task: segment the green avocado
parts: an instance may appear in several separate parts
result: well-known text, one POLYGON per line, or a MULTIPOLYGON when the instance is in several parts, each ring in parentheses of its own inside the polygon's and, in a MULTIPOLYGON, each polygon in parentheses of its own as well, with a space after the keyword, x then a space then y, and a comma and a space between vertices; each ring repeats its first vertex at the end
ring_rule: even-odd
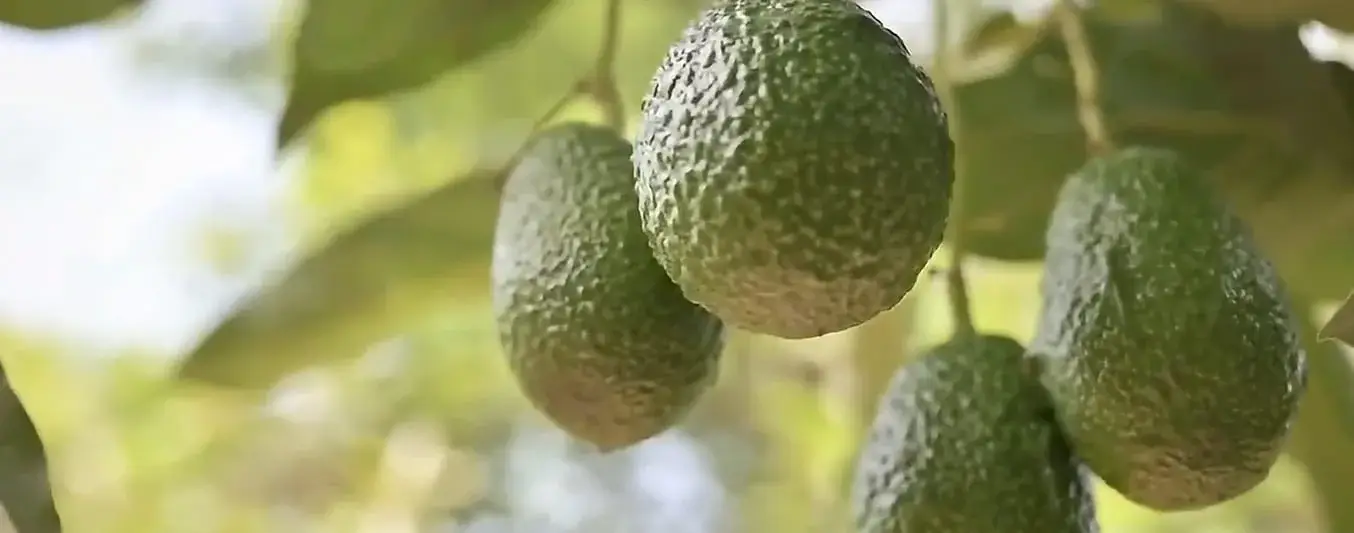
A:
POLYGON ((523 392, 537 408, 567 432, 608 452, 649 438, 676 424, 714 380, 724 340, 724 328, 717 318, 685 298, 654 259, 640 225, 633 182, 630 144, 611 130, 597 125, 569 123, 539 132, 505 182, 492 257, 492 297, 503 349, 523 392))
POLYGON ((1300 345, 1285 291, 1270 262, 1257 251, 1245 225, 1216 198, 1196 168, 1172 150, 1132 146, 1094 159, 1069 177, 1061 189, 1046 235, 1047 251, 1042 284, 1042 313, 1031 351, 1039 355, 1045 383, 1072 446, 1096 475, 1132 501, 1161 511, 1203 508, 1238 496, 1266 478, 1286 438, 1306 382, 1306 356, 1300 345))
POLYGON ((911 60, 902 40, 851 0, 721 0, 701 14, 669 50, 644 101, 634 155, 641 219, 657 259, 690 299, 744 330, 792 339, 818 336, 855 326, 896 305, 910 289, 942 240, 955 172, 953 144, 931 80, 911 60))
POLYGON ((924 353, 897 372, 880 404, 868 439, 858 459, 852 498, 857 533, 1096 533, 1098 529, 1090 478, 1059 432, 1052 410, 1021 345, 1009 338, 991 335, 961 335, 924 353))

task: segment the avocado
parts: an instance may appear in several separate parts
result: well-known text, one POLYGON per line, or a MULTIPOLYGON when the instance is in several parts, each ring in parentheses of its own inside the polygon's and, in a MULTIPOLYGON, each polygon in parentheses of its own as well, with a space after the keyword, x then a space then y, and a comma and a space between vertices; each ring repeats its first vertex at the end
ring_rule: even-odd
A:
POLYGON ((723 325, 717 318, 685 298, 654 259, 640 225, 630 160, 631 145, 608 128, 571 122, 541 131, 505 181, 495 235, 491 272, 493 306, 505 355, 525 395, 537 408, 567 432, 608 452, 649 438, 677 423, 714 380, 724 339, 723 325))
MULTIPOLYGON (((1237 215, 1251 225, 1257 244, 1278 269, 1293 296, 1340 300, 1354 287, 1354 246, 1348 246, 1354 223, 1348 207, 1353 196, 1354 147, 1354 71, 1337 61, 1322 64, 1312 59, 1297 32, 1283 26, 1245 27, 1227 24, 1214 15, 1178 2, 1152 2, 1160 11, 1150 20, 1130 20, 1112 13, 1115 2, 1087 2, 1082 19, 1100 67, 1100 100, 1119 144, 1156 146, 1177 151, 1208 173, 1211 184, 1237 215), (1198 117, 1269 117, 1288 134, 1257 137, 1250 128, 1201 127, 1198 117), (1245 58, 1247 70, 1237 71, 1237 58, 1245 58), (1268 94, 1273 98, 1237 97, 1268 94)), ((1085 138, 1078 121, 1076 91, 1064 73, 1069 72, 1066 48, 1057 31, 1043 31, 1042 21, 1021 22, 1004 12, 987 18, 969 46, 979 48, 1002 34, 1029 34, 1032 40, 1008 72, 995 77, 955 82, 954 105, 964 111, 964 119, 956 124, 956 135, 963 139, 963 205, 954 210, 963 216, 965 251, 972 255, 1008 261, 1037 261, 1043 256, 1045 231, 1061 182, 1086 161, 1085 138)))
POLYGON ((912 62, 905 44, 867 11, 848 0, 722 0, 704 11, 668 51, 644 100, 634 156, 641 220, 657 259, 689 299, 709 309, 733 327, 790 339, 814 337, 855 326, 896 305, 910 289, 942 240, 954 178, 954 147, 931 80, 912 62))
POLYGON ((1289 431, 1306 379, 1306 362, 1284 288, 1269 261, 1256 250, 1247 227, 1216 198, 1196 167, 1172 150, 1138 146, 1092 159, 1068 178, 1060 190, 1047 232, 1041 315, 1031 349, 1041 359, 1042 376, 1070 442, 1092 471, 1132 502, 1163 511, 1201 508, 1236 497, 1265 479, 1289 431))
POLYGON ((1020 344, 1008 337, 967 333, 922 353, 895 374, 878 408, 870 434, 858 460, 852 498, 857 533, 1093 533, 1098 531, 1090 478, 1061 435, 1050 405, 1020 344))

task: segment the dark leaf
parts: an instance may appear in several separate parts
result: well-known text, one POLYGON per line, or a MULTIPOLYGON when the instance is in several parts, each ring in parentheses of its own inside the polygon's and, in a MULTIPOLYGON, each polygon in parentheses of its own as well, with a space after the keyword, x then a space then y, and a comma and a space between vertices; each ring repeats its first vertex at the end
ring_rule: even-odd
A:
POLYGON ((1354 347, 1354 293, 1351 293, 1318 333, 1317 339, 1323 341, 1333 339, 1337 340, 1349 346, 1354 347))
POLYGON ((358 356, 360 350, 408 327, 411 321, 461 301, 481 306, 487 301, 489 260, 498 205, 498 185, 491 172, 478 172, 458 179, 440 189, 362 222, 301 262, 275 282, 245 300, 199 344, 178 370, 180 378, 244 389, 266 389, 290 373, 310 366, 358 356))
MULTIPOLYGON (((1244 28, 1227 25, 1208 12, 1168 1, 1157 18, 1138 20, 1110 19, 1093 10, 1086 20, 1102 75, 1102 105, 1119 143, 1172 147, 1208 169, 1220 192, 1250 224, 1258 239, 1296 291, 1315 294, 1346 291, 1354 282, 1354 246, 1338 241, 1354 232, 1354 150, 1354 124, 1332 80, 1332 68, 1313 60, 1299 41, 1297 25, 1280 28, 1244 28)), ((960 85, 956 94, 964 114, 967 168, 974 186, 966 197, 970 248, 976 254, 1002 259, 1025 260, 1040 258, 1048 215, 1062 178, 1085 160, 1084 144, 1075 113, 1075 99, 1065 50, 1055 32, 1048 34, 1022 58, 1020 64, 1005 76, 960 85)))
POLYGON ((48 462, 44 446, 28 413, 8 382, 4 369, 0 367, 0 499, 17 533, 61 533, 62 525, 54 501, 48 475, 48 462))
POLYGON ((534 27, 553 0, 310 0, 293 46, 293 70, 287 102, 276 133, 278 149, 286 147, 328 109, 349 100, 375 98, 419 88, 455 69, 514 42, 534 27))
POLYGON ((140 7, 144 0, 0 0, 0 23, 8 24, 33 30, 58 30, 96 22, 110 17, 120 10, 140 7))

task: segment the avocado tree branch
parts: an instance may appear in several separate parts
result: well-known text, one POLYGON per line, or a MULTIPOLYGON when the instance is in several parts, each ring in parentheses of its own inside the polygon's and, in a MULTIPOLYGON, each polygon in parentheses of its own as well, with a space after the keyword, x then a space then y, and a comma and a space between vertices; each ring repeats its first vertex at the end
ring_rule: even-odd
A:
POLYGON ((963 267, 963 261, 967 250, 963 215, 966 174, 963 153, 964 143, 960 135, 961 116, 952 82, 952 55, 950 44, 951 11, 948 4, 954 0, 933 0, 933 29, 935 42, 931 71, 942 103, 947 107, 946 114, 951 139, 955 146, 954 159, 955 180, 952 188, 949 213, 944 240, 951 253, 950 265, 947 270, 946 283, 956 334, 970 334, 975 330, 963 267))
POLYGON ((1093 155, 1106 153, 1113 149, 1114 143, 1103 113, 1099 83, 1099 70, 1086 28, 1081 18, 1082 14, 1072 0, 1060 0, 1054 10, 1061 36, 1067 50, 1077 97, 1078 118, 1085 133, 1088 151, 1093 155))

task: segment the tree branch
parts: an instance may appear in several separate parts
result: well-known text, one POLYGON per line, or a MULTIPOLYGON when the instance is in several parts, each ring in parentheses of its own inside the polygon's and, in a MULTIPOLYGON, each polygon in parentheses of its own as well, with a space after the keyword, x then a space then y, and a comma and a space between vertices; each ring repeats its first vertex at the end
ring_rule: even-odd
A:
POLYGON ((1077 98, 1078 117, 1085 134, 1089 153, 1094 155, 1103 154, 1113 150, 1114 143, 1103 113, 1099 80, 1099 69, 1079 8, 1073 4, 1073 0, 1059 0, 1055 13, 1062 38, 1066 47, 1073 75, 1077 98))
POLYGON ((935 42, 932 65, 932 75, 943 104, 945 104, 950 137, 955 146, 954 159, 955 178, 950 199, 950 210, 944 239, 951 254, 950 264, 946 273, 947 292, 957 334, 972 334, 975 330, 965 276, 963 272, 963 263, 967 249, 965 238, 964 218, 966 173, 963 154, 964 143, 961 137, 961 115, 953 87, 952 68, 953 57, 950 45, 951 12, 948 5, 951 0, 933 0, 933 28, 935 42))

